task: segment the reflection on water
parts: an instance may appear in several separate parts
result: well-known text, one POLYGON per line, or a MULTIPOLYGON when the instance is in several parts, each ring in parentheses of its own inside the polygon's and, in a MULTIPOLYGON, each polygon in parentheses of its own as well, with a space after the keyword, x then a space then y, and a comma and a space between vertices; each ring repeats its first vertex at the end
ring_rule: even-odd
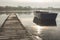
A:
POLYGON ((37 34, 41 34, 40 33, 44 27, 38 26, 40 25, 36 25, 31 27, 34 27, 35 30, 37 30, 37 34))

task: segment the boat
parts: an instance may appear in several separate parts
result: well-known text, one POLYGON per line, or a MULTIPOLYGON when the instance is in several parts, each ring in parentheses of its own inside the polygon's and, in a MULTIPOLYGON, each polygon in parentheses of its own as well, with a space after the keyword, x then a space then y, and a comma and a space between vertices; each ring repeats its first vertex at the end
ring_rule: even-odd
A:
POLYGON ((33 22, 38 25, 43 26, 56 26, 56 21, 57 13, 47 12, 49 11, 45 12, 47 11, 34 11, 34 17, 33 22))

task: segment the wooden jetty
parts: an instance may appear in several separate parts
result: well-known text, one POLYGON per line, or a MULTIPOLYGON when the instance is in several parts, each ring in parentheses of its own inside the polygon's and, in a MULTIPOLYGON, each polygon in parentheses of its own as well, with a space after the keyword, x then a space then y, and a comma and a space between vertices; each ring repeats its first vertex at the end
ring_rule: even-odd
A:
POLYGON ((17 17, 16 14, 13 13, 10 15, 9 16, 5 21, 4 25, 2 26, 0 27, 2 27, 2 31, 0 33, 0 40, 34 40, 31 38, 31 34, 30 36, 27 31, 25 29, 21 22, 17 17))

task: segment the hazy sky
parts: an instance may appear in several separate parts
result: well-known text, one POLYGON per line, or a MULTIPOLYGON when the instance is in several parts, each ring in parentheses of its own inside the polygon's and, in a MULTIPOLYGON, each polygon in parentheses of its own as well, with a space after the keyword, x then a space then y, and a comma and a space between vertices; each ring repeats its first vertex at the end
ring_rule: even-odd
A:
POLYGON ((39 7, 47 7, 49 6, 52 7, 50 6, 55 7, 60 7, 60 0, 0 0, 0 6, 7 6, 5 5, 10 6, 26 6, 39 7))

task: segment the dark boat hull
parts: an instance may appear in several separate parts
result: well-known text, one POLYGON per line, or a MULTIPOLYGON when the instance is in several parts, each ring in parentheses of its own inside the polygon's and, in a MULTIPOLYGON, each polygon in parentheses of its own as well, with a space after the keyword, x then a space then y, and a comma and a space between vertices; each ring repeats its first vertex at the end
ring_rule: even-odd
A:
POLYGON ((33 14, 35 15, 33 22, 37 24, 37 25, 44 26, 56 26, 56 21, 57 13, 53 13, 45 12, 41 12, 33 14))

